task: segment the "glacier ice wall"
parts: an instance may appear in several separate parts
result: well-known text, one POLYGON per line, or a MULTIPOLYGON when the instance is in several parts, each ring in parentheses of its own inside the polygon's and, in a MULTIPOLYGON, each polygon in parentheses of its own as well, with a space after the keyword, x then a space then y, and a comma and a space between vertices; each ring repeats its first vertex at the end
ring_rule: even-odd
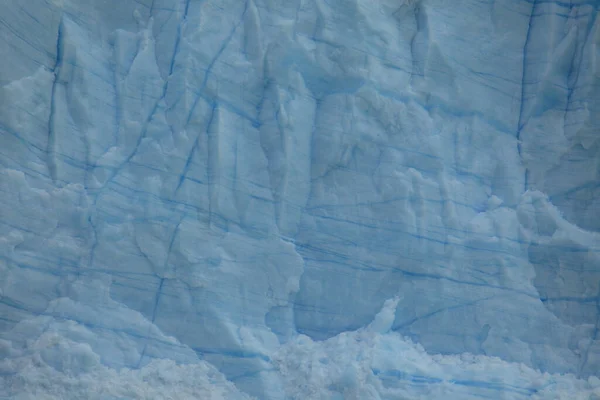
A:
POLYGON ((0 163, 0 356, 14 361, 34 352, 56 371, 83 371, 89 363, 135 371, 169 360, 211 371, 215 368, 242 391, 263 398, 281 398, 286 384, 273 353, 306 337, 314 346, 368 326, 387 300, 398 297, 390 330, 420 344, 428 353, 488 355, 550 373, 573 373, 583 379, 600 371, 600 42, 599 1, 292 0, 13 0, 0 9, 0 163), (84 346, 72 359, 60 361, 61 342, 84 346), (50 332, 60 338, 36 348, 50 332))

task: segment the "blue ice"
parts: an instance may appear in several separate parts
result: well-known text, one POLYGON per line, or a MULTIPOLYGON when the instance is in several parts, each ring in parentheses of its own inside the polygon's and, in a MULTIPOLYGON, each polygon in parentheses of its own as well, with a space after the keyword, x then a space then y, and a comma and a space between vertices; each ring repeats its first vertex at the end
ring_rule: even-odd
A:
POLYGON ((0 18, 0 397, 24 399, 192 399, 600 399, 600 32, 600 1, 490 0, 14 0, 2 5, 0 18))

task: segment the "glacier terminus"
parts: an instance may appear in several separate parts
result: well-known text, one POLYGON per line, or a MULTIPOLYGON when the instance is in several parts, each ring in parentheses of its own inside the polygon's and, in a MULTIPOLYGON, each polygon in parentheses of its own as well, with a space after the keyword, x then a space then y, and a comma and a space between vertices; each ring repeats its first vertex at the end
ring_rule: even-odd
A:
POLYGON ((0 11, 0 399, 267 399, 369 400, 528 399, 600 400, 600 0, 5 0, 0 11))

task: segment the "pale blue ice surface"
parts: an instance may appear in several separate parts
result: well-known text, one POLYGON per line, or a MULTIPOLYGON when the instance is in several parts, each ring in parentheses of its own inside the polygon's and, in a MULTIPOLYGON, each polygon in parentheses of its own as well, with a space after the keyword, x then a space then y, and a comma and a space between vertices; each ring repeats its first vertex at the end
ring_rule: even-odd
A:
POLYGON ((600 315, 600 1, 490 0, 9 0, 0 11, 0 398, 145 398, 374 399, 600 399, 600 315))

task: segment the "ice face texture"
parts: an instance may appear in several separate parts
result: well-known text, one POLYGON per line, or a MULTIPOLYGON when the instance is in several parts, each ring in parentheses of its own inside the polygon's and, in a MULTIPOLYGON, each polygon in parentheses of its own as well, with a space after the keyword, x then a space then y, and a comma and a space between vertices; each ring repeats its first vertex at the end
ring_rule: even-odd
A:
POLYGON ((126 398, 299 399, 600 398, 600 286, 600 1, 472 0, 13 0, 1 5, 0 23, 0 395, 16 398, 126 398))

